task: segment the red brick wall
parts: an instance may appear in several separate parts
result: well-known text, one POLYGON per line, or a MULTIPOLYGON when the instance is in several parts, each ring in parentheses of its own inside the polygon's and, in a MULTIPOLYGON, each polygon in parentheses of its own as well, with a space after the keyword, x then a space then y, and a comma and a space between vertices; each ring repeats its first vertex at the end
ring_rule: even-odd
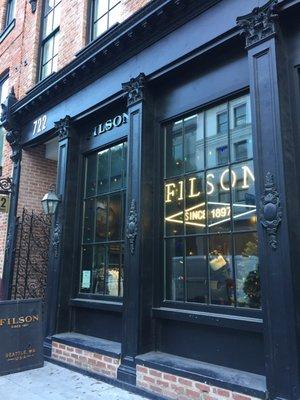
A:
POLYGON ((137 386, 149 392, 156 394, 165 398, 173 399, 188 400, 196 399, 201 400, 259 400, 256 398, 231 391, 222 388, 209 385, 205 383, 201 383, 190 379, 183 378, 179 376, 143 366, 139 365, 137 367, 137 386))
POLYGON ((91 372, 96 373, 110 377, 116 379, 117 377, 117 370, 120 363, 120 359, 99 354, 69 346, 56 342, 52 342, 52 358, 59 361, 87 370, 91 372))
POLYGON ((19 200, 18 205, 18 215, 22 212, 23 207, 36 212, 42 212, 41 201, 45 193, 47 193, 52 185, 56 183, 57 162, 45 158, 45 148, 44 144, 24 151, 23 150, 22 157, 19 200))

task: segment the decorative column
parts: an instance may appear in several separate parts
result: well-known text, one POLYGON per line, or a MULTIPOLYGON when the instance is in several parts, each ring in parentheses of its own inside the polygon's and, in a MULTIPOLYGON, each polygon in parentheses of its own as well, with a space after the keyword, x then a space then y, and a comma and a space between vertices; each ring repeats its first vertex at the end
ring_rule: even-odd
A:
POLYGON ((10 200, 10 205, 8 219, 8 224, 6 242, 6 247, 4 260, 3 281, 3 295, 4 299, 9 300, 11 297, 15 252, 16 221, 17 213, 21 167, 22 148, 20 143, 21 135, 20 131, 16 123, 13 119, 11 113, 11 108, 17 101, 14 91, 13 86, 4 104, 1 104, 2 112, 0 122, 7 132, 6 135, 6 139, 10 145, 12 151, 11 158, 13 165, 10 200))
POLYGON ((68 305, 72 288, 72 281, 74 254, 74 225, 76 209, 76 196, 78 184, 78 172, 79 142, 78 137, 72 126, 71 118, 67 116, 54 124, 59 141, 58 154, 57 186, 56 190, 61 199, 53 224, 52 231, 52 237, 50 250, 47 293, 47 320, 46 335, 50 336, 57 332, 68 331, 70 327, 70 309, 68 305))
POLYGON ((254 144, 257 204, 259 209, 258 232, 263 315, 267 387, 270 399, 287 399, 291 400, 300 398, 299 383, 299 352, 297 338, 296 305, 299 300, 295 296, 298 284, 299 256, 299 198, 297 194, 295 158, 293 136, 290 111, 289 74, 286 51, 278 22, 277 1, 272 0, 260 8, 256 8, 249 14, 238 18, 237 22, 246 36, 246 48, 248 53, 254 144))
POLYGON ((154 138, 152 104, 146 85, 146 76, 141 73, 138 77, 123 84, 123 89, 126 93, 129 119, 128 125, 128 161, 127 165, 128 177, 126 215, 126 238, 124 284, 124 298, 122 352, 122 358, 118 373, 118 379, 135 385, 136 378, 135 357, 139 354, 150 350, 152 345, 151 322, 152 292, 153 250, 153 173, 154 169, 153 156, 154 138))

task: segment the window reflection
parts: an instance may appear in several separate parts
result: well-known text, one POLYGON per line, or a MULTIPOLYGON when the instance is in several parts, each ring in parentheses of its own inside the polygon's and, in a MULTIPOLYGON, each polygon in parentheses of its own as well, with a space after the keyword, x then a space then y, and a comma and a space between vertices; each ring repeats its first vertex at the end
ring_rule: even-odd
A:
POLYGON ((256 203, 253 159, 250 99, 248 94, 169 124, 165 130, 165 177, 164 186, 165 262, 166 300, 244 307, 259 308, 258 296, 251 295, 249 287, 251 279, 256 279, 256 288, 260 289, 257 257, 253 255, 246 258, 244 247, 250 248, 256 234, 256 203), (235 243, 240 239, 239 246, 235 243))

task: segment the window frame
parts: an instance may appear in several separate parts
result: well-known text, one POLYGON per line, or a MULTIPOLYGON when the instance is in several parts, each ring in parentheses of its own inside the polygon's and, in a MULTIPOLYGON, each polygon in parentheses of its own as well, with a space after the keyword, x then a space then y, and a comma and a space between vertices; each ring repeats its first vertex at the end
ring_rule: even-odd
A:
MULTIPOLYGON (((43 56, 45 44, 54 38, 55 35, 60 33, 60 24, 51 32, 47 35, 48 36, 43 37, 43 33, 45 25, 45 20, 48 14, 53 10, 59 5, 61 5, 62 1, 62 0, 59 1, 52 10, 51 10, 46 14, 45 9, 46 11, 46 0, 43 1, 41 20, 40 28, 40 35, 39 56, 39 64, 37 78, 37 82, 39 82, 45 79, 46 79, 54 73, 57 72, 52 70, 50 74, 44 77, 42 77, 43 65, 43 56)), ((53 67, 53 60, 55 56, 53 58, 53 53, 52 56, 49 60, 45 65, 50 62, 51 62, 53 67)))
MULTIPOLYGON (((165 175, 165 156, 164 152, 165 146, 165 129, 168 124, 191 116, 196 113, 204 112, 216 106, 221 105, 226 101, 229 102, 245 95, 250 95, 248 88, 236 92, 204 104, 176 115, 160 121, 160 131, 159 144, 160 154, 159 158, 160 166, 160 173, 158 193, 159 205, 157 214, 160 221, 157 230, 157 235, 159 239, 159 253, 157 258, 159 267, 156 270, 159 276, 159 282, 156 280, 157 289, 155 289, 155 299, 154 308, 157 312, 169 309, 180 313, 176 319, 180 317, 181 313, 198 312, 204 316, 208 316, 216 314, 222 316, 226 319, 231 317, 236 318, 253 318, 259 320, 262 318, 262 308, 239 307, 228 305, 223 305, 204 303, 198 303, 183 301, 179 301, 169 300, 165 298, 166 274, 164 255, 165 228, 164 223, 164 193, 163 188, 166 180, 165 175)), ((257 229, 253 230, 241 231, 237 233, 257 233, 257 229)), ((228 161, 228 165, 234 166, 242 161, 228 161)), ((246 162, 254 159, 254 153, 251 157, 241 162, 246 162)), ((209 167, 205 170, 207 171, 218 168, 219 166, 209 167)), ((224 232, 225 235, 232 235, 232 232, 224 232)), ((178 238, 185 237, 184 235, 178 235, 178 238)), ((230 198, 234 194, 230 190, 230 198)), ((231 133, 228 125, 228 135, 231 133)), ((234 120, 232 129, 235 129, 234 120)), ((227 109, 229 119, 229 108, 228 111, 227 109)), ((207 236, 211 235, 208 232, 207 236)), ((197 233, 195 237, 199 236, 197 233)))
MULTIPOLYGON (((78 175, 78 183, 79 187, 77 199, 77 217, 75 246, 78 246, 77 258, 76 267, 76 272, 74 275, 75 281, 74 283, 73 300, 79 299, 89 301, 95 301, 100 304, 101 303, 107 304, 109 302, 116 305, 122 305, 124 297, 124 285, 123 288, 123 295, 122 297, 106 295, 95 293, 81 292, 80 281, 81 283, 81 256, 82 240, 84 217, 83 204, 85 193, 85 177, 86 171, 85 166, 86 158, 94 153, 110 148, 122 143, 127 142, 128 144, 128 136, 123 134, 114 139, 101 135, 102 142, 101 144, 81 153, 80 158, 80 172, 78 175)), ((126 188, 122 190, 125 191, 125 203, 124 218, 125 216, 128 191, 128 172, 127 170, 126 183, 126 188)), ((124 243, 124 253, 123 276, 123 286, 124 284, 124 276, 126 267, 125 264, 126 263, 125 252, 126 238, 121 239, 124 243)), ((128 147, 127 149, 127 161, 128 159, 128 147)))
POLYGON ((247 104, 242 102, 241 103, 234 106, 233 109, 233 120, 234 124, 233 124, 235 129, 241 128, 246 126, 247 124, 247 104), (242 108, 240 107, 245 107, 245 114, 243 114, 245 117, 245 123, 239 125, 235 122, 237 122, 236 111, 238 108, 242 108))
POLYGON ((4 30, 15 20, 16 14, 16 10, 17 0, 7 0, 7 2, 5 16, 4 30), (13 13, 11 16, 11 18, 9 18, 12 11, 12 6, 13 8, 13 13))
POLYGON ((88 22, 89 26, 89 35, 90 43, 103 35, 104 35, 112 28, 118 23, 116 23, 113 25, 109 26, 109 15, 111 11, 112 10, 117 7, 121 5, 121 0, 118 0, 117 4, 115 4, 111 9, 110 6, 110 1, 112 0, 108 0, 108 10, 104 13, 96 20, 95 17, 95 2, 98 0, 91 0, 90 3, 90 9, 88 22), (99 20, 105 16, 107 16, 107 29, 99 35, 98 36, 94 36, 94 27, 99 20))

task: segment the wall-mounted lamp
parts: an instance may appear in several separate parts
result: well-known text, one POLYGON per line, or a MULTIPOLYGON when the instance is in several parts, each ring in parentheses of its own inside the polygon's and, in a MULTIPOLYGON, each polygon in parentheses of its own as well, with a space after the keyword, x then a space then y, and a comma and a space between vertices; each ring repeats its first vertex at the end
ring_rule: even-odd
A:
POLYGON ((55 190, 50 190, 49 192, 45 194, 41 202, 43 210, 46 215, 54 215, 56 211, 57 207, 61 200, 58 196, 54 191, 55 190))

